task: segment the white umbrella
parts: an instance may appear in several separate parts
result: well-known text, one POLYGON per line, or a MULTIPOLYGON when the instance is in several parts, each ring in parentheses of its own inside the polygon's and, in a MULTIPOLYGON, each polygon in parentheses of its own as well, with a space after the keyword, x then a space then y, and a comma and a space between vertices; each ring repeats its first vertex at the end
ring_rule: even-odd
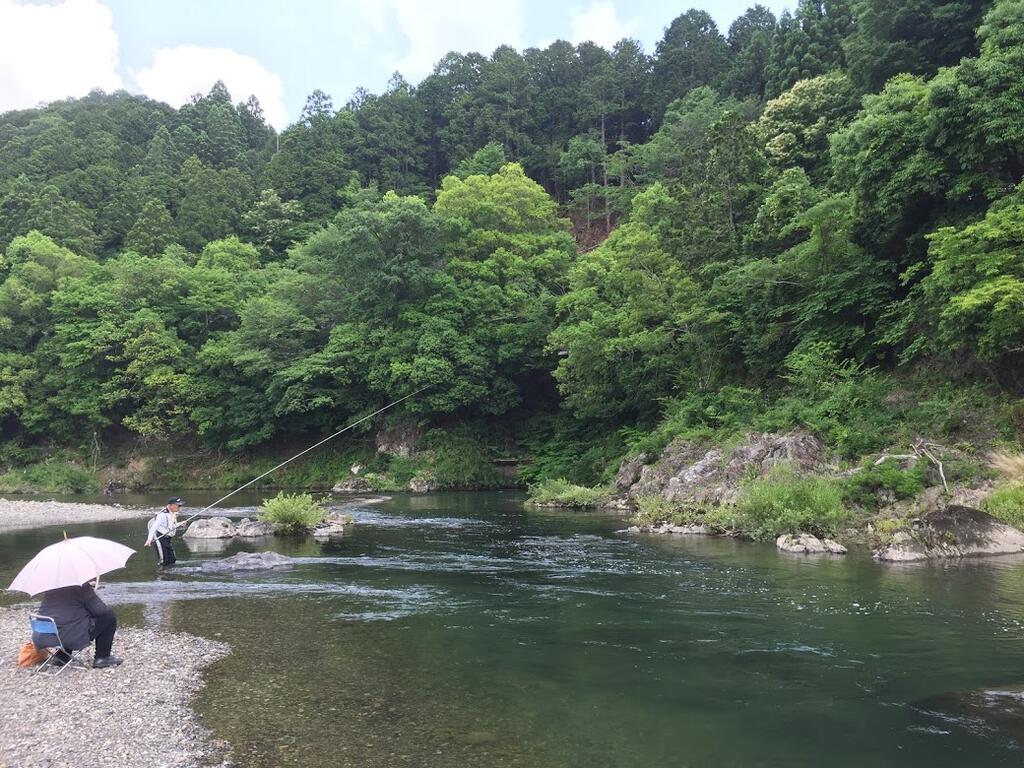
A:
POLYGON ((135 552, 131 548, 109 540, 86 536, 62 540, 43 549, 22 569, 8 588, 34 595, 56 588, 83 584, 105 573, 124 567, 128 559, 135 552))

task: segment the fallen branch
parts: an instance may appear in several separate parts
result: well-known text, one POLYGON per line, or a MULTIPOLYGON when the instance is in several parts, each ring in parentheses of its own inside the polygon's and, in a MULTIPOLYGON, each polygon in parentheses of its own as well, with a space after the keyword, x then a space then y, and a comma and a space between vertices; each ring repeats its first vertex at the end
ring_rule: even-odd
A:
POLYGON ((946 478, 942 462, 931 450, 940 447, 933 444, 929 444, 918 438, 913 445, 913 449, 917 455, 922 455, 932 462, 937 468, 942 482, 945 493, 948 495, 950 491, 946 478))

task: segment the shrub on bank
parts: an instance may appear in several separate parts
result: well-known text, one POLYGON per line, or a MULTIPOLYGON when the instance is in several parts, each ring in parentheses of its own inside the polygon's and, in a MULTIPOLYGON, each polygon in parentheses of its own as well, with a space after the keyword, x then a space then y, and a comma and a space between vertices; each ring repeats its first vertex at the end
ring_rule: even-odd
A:
POLYGON ((40 463, 0 474, 0 493, 80 493, 95 491, 99 488, 99 482, 95 474, 64 461, 40 463))
POLYGON ((829 479, 818 477, 801 477, 786 469, 779 469, 762 478, 751 481, 745 485, 737 502, 735 524, 741 531, 758 540, 768 540, 785 533, 808 532, 821 536, 833 536, 849 518, 849 511, 844 507, 841 488, 829 479))
POLYGON ((280 492, 274 499, 264 500, 262 508, 258 516, 260 520, 272 524, 279 533, 299 533, 311 528, 324 519, 326 513, 321 503, 317 501, 309 494, 287 494, 280 492))
POLYGON ((889 457, 878 465, 869 459, 865 462, 860 471, 850 476, 843 484, 842 492, 844 501, 849 504, 855 504, 865 510, 876 510, 878 506, 878 491, 889 491, 897 499, 916 498, 924 489, 927 464, 922 460, 907 469, 902 469, 898 461, 889 457))
POLYGON ((1003 486, 995 490, 984 502, 985 511, 1006 523, 1020 529, 1024 529, 1024 484, 1013 484, 1003 486))
POLYGON ((606 488, 591 488, 572 484, 563 479, 545 480, 529 487, 529 493, 528 502, 533 504, 572 507, 585 507, 596 506, 608 500, 610 494, 606 488))

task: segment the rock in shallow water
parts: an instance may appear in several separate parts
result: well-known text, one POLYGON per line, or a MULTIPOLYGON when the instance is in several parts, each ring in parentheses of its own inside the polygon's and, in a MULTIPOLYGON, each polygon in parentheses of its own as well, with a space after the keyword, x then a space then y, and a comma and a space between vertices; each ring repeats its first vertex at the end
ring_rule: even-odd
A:
POLYGON ((209 561, 201 565, 201 570, 205 572, 229 572, 285 568, 291 567, 295 559, 272 552, 260 552, 258 553, 242 553, 219 560, 209 561))
POLYGON ((350 515, 336 511, 329 514, 325 519, 314 528, 312 532, 314 537, 319 539, 339 537, 347 533, 354 522, 353 518, 350 515))
POLYGON ((190 525, 184 534, 185 538, 199 539, 204 538, 209 539, 232 538, 236 535, 236 529, 231 520, 225 517, 199 518, 190 525))
POLYGON ((236 530, 236 536, 245 538, 269 536, 274 534, 275 530, 272 524, 265 522, 256 520, 256 521, 245 519, 240 522, 236 530))
POLYGON ((776 541, 776 547, 781 551, 800 554, 847 554, 847 548, 830 538, 821 539, 811 534, 802 533, 798 534, 785 534, 778 537, 776 541))

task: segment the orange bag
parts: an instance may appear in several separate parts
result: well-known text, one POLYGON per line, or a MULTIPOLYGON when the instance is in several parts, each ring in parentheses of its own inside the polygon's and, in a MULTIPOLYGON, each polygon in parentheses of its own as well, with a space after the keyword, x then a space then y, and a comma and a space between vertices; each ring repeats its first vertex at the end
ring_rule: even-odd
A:
POLYGON ((47 650, 37 649, 31 641, 23 644, 19 653, 18 666, 21 668, 32 667, 41 664, 49 657, 47 650))

